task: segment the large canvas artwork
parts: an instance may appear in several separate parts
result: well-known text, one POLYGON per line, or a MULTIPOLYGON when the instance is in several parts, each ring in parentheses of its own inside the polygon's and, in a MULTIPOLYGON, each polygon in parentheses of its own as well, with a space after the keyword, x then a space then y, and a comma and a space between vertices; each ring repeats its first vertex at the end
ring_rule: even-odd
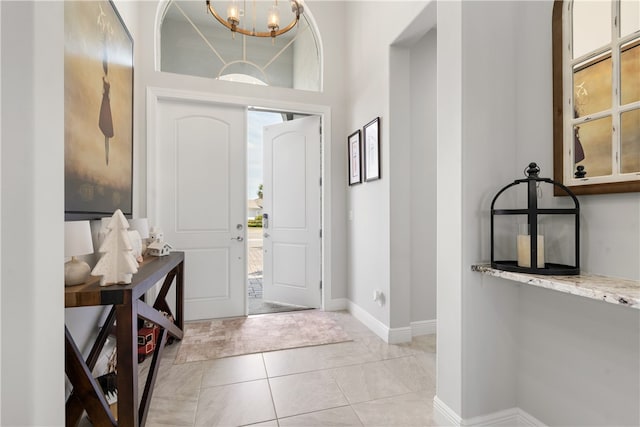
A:
POLYGON ((118 208, 128 217, 132 211, 133 93, 133 40, 112 3, 108 1, 65 1, 65 219, 89 219, 110 215, 118 208))

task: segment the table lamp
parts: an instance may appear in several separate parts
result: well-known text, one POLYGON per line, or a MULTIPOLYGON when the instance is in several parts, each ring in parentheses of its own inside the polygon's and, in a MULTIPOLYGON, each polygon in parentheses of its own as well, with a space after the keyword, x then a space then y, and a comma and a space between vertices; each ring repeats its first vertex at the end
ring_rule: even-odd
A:
POLYGON ((138 218, 134 219, 128 219, 129 225, 129 230, 131 231, 135 230, 139 233, 142 240, 142 253, 144 253, 146 249, 146 244, 149 237, 149 226, 147 218, 138 218))
POLYGON ((90 254, 94 252, 89 221, 73 221, 69 222, 65 222, 65 257, 71 257, 71 260, 65 263, 65 286, 71 286, 80 284, 87 281, 90 271, 90 266, 85 262, 77 259, 76 256, 90 254))

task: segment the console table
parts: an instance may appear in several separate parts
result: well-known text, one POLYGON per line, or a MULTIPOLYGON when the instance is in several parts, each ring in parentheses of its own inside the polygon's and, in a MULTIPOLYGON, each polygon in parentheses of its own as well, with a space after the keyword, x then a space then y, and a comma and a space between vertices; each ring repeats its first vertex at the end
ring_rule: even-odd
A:
POLYGON ((65 307, 112 305, 111 310, 85 362, 71 335, 65 325, 65 370, 73 389, 65 408, 67 426, 76 426, 85 409, 95 426, 141 426, 145 424, 161 356, 168 334, 178 339, 183 338, 184 252, 173 252, 166 256, 145 258, 130 284, 100 287, 98 277, 91 277, 86 283, 65 288, 65 307), (111 411, 100 386, 91 374, 108 336, 115 329, 117 352, 117 422, 111 411), (137 347, 138 317, 160 326, 156 349, 153 354, 142 397, 138 399, 138 360, 137 347), (155 284, 165 278, 158 296, 151 306, 144 302, 144 294, 155 284), (175 313, 171 312, 165 298, 175 279, 175 313), (160 312, 162 311, 174 315, 175 324, 160 312))

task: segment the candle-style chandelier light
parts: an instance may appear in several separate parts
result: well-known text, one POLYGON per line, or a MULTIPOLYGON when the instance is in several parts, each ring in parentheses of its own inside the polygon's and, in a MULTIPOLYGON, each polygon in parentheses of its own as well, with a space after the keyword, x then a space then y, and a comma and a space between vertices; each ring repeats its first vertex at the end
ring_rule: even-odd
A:
POLYGON ((304 11, 304 8, 301 0, 290 0, 291 10, 293 17, 289 24, 280 29, 280 16, 278 8, 278 0, 274 0, 274 2, 267 12, 266 22, 268 31, 258 31, 256 28, 256 0, 246 0, 242 1, 230 0, 227 9, 227 18, 223 19, 215 9, 210 0, 206 0, 206 5, 209 12, 214 16, 217 21, 230 30, 235 38, 235 33, 239 33, 244 35, 258 37, 269 37, 274 38, 289 31, 295 27, 304 11), (240 19, 242 15, 247 13, 247 1, 251 2, 252 15, 241 24, 240 19))

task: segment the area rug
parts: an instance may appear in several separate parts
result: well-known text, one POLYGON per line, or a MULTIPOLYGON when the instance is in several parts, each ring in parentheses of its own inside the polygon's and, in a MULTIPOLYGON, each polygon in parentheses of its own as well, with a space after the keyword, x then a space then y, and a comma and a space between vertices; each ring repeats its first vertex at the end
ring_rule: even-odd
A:
POLYGON ((310 310, 293 313, 281 313, 251 317, 233 318, 191 322, 185 324, 184 335, 174 363, 179 364, 247 354, 350 341, 351 339, 331 317, 324 312, 316 310, 310 310))

